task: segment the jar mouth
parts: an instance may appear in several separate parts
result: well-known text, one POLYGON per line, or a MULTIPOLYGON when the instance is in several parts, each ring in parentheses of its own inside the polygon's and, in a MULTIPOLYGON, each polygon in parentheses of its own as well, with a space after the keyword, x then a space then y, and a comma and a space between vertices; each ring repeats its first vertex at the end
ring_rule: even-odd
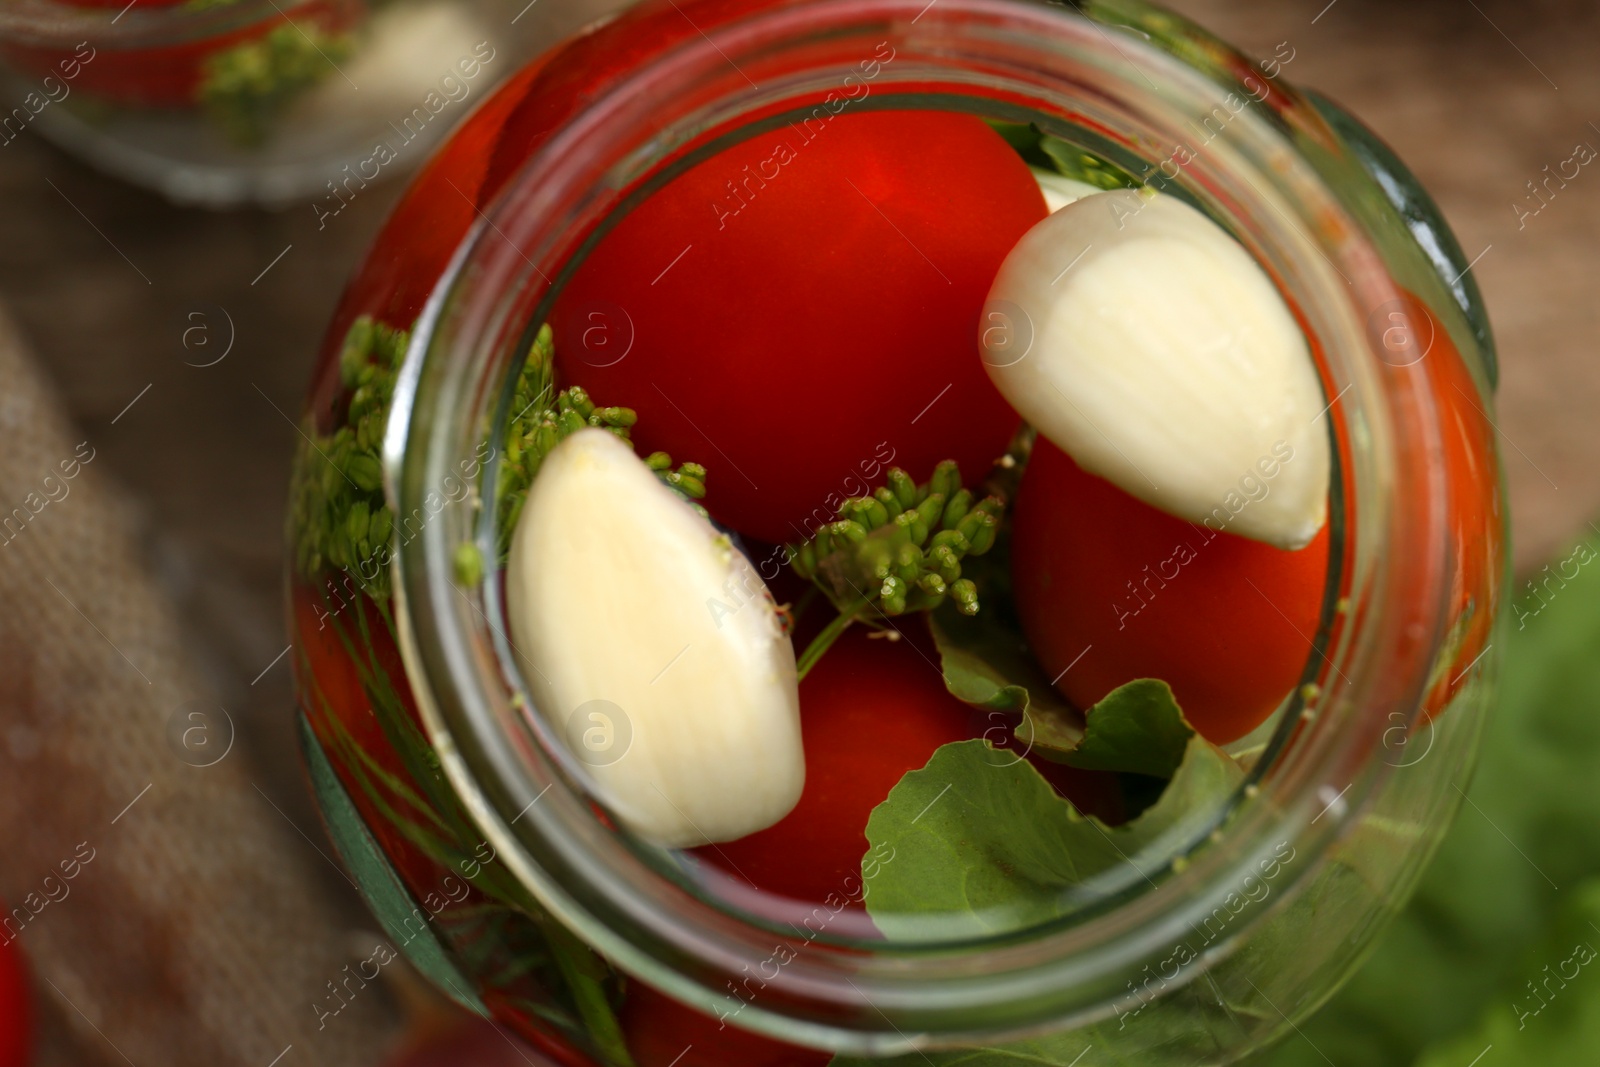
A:
POLYGON ((0 6, 0 40, 26 47, 72 47, 83 40, 108 51, 135 51, 207 40, 268 21, 281 20, 293 21, 296 15, 326 4, 326 0, 242 0, 202 7, 180 4, 152 6, 139 2, 117 7, 81 6, 60 0, 12 0, 0 6))
MULTIPOLYGON (((462 244, 419 320, 397 389, 385 450, 389 494, 406 516, 507 417, 507 381, 601 224, 704 154, 786 115, 785 105, 837 86, 856 60, 886 39, 897 53, 863 106, 978 111, 987 117, 1032 121, 1200 204, 1233 232, 1292 300, 1319 361, 1335 458, 1331 566, 1321 631, 1311 639, 1305 679, 1321 696, 1294 698, 1236 796, 1153 865, 1135 855, 1093 907, 1011 937, 930 943, 870 941, 845 929, 806 941, 748 1005, 728 990, 771 958, 783 917, 711 901, 688 885, 663 854, 630 843, 604 825, 554 734, 526 712, 494 586, 457 587, 452 562, 457 545, 493 534, 493 509, 448 501, 395 556, 397 617, 408 672, 439 760, 488 839, 543 905, 625 970, 707 1011, 788 1040, 871 1054, 1018 1035, 1105 1013, 1130 974, 1164 954, 1281 840, 1317 852, 1332 843, 1394 766, 1372 756, 1396 711, 1412 722, 1443 627, 1443 480, 1436 466, 1416 459, 1439 452, 1436 412, 1427 398, 1393 393, 1369 317, 1401 296, 1377 253, 1308 157, 1339 157, 1337 141, 1298 95, 1183 21, 1133 3, 1094 5, 1084 12, 995 0, 826 0, 801 7, 775 7, 713 26, 621 76, 523 165, 462 244), (1180 166, 1174 156, 1227 96, 1266 91, 1180 166), (1175 35, 1204 54, 1170 54, 1175 35)), ((1223 958, 1259 913, 1207 948, 1205 961, 1223 958)), ((1285 878, 1287 897, 1310 863, 1285 878)))

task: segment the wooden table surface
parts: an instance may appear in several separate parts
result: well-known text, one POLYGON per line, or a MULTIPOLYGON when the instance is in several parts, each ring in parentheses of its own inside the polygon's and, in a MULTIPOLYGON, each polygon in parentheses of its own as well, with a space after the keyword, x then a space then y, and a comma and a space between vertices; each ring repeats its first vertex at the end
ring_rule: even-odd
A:
MULTIPOLYGON (((279 609, 281 527, 293 428, 312 353, 344 281, 399 191, 394 185, 366 190, 321 231, 311 208, 220 213, 182 208, 100 176, 29 134, 0 149, 0 289, 104 463, 145 506, 153 555, 205 631, 225 651, 229 686, 245 696, 268 763, 291 766, 286 666, 281 661, 251 686, 284 644, 279 609), (230 319, 235 341, 225 360, 204 368, 226 337, 230 319), (213 347, 199 348, 200 335, 185 330, 206 325, 213 347)), ((1475 0, 1399 5, 1376 0, 1180 0, 1177 7, 1254 54, 1270 54, 1284 41, 1295 54, 1285 76, 1341 100, 1399 150, 1443 205, 1479 275, 1499 341, 1503 372, 1498 408, 1514 515, 1516 558, 1525 571, 1573 539, 1600 507, 1600 380, 1595 357, 1600 176, 1582 172, 1540 214, 1520 226, 1513 206, 1545 165, 1567 159, 1578 141, 1600 145, 1600 15, 1578 3, 1475 0)))

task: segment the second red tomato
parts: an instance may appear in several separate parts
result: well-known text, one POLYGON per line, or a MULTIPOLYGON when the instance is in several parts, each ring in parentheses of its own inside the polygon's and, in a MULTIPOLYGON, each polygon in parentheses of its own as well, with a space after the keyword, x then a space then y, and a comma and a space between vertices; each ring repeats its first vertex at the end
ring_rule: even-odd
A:
POLYGON ((1087 709, 1116 687, 1143 676, 1167 681, 1191 724, 1214 744, 1236 740, 1258 726, 1294 687, 1313 651, 1328 563, 1329 539, 1326 523, 1309 546, 1294 552, 1180 520, 1145 504, 1105 480, 1085 473, 1061 450, 1041 439, 1030 461, 1015 505, 1012 565, 1019 614, 1032 650, 1065 697, 1087 709))

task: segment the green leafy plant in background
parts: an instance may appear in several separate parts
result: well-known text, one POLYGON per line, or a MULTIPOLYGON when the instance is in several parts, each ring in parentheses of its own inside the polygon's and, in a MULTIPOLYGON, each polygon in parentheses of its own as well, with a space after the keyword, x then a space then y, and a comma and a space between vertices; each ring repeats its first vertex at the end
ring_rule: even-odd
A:
POLYGON ((1600 891, 1600 568, 1581 569, 1540 603, 1521 606, 1506 643, 1499 697, 1485 732, 1480 765, 1471 783, 1459 782, 1468 800, 1414 897, 1361 971, 1327 1006, 1279 1046, 1247 1061, 1253 1067, 1465 1067, 1482 1054, 1478 1067, 1559 1067, 1600 1064, 1600 966, 1583 965, 1538 1014, 1519 1019, 1518 1012, 1539 1004, 1527 983, 1543 988, 1546 964, 1558 970, 1580 939, 1600 948, 1600 891))

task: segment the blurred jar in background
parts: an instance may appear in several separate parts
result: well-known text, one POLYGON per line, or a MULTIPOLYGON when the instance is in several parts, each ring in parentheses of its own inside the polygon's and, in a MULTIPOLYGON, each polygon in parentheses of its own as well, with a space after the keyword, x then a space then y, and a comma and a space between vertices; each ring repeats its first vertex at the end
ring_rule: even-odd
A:
POLYGON ((317 213, 324 221, 368 185, 414 168, 495 84, 562 36, 624 5, 618 0, 186 0, 0 0, 0 150, 32 130, 111 174, 159 191, 175 200, 216 207, 325 198, 317 213))

